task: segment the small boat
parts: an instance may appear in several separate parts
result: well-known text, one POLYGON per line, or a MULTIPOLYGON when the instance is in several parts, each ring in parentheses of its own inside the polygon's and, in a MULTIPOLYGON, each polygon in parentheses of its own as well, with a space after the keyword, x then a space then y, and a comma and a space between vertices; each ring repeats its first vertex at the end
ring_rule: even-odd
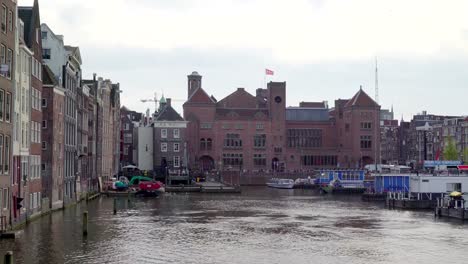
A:
POLYGON ((314 188, 318 185, 315 184, 315 179, 309 177, 307 178, 299 178, 295 180, 295 183, 294 188, 303 189, 309 189, 314 188))
POLYGON ((270 187, 274 188, 287 189, 293 189, 295 184, 293 179, 282 179, 272 178, 267 182, 267 186, 270 187))

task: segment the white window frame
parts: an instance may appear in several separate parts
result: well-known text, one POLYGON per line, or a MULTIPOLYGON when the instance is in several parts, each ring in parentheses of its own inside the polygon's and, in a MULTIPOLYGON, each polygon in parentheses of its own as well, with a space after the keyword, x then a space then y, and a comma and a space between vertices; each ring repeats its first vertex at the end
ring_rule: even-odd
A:
POLYGON ((6 5, 2 4, 2 8, 1 19, 0 24, 4 25, 4 30, 2 29, 0 29, 2 32, 2 33, 6 34, 7 32, 7 9, 6 5))
POLYGON ((174 168, 179 168, 180 166, 180 156, 173 156, 173 164, 174 168))
POLYGON ((173 151, 176 152, 180 152, 180 143, 173 143, 173 151))
POLYGON ((166 142, 162 142, 164 143, 161 143, 161 152, 167 152, 168 151, 168 147, 166 142))
POLYGON ((42 120, 42 129, 47 129, 47 120, 42 120))
POLYGON ((46 141, 42 141, 41 146, 42 146, 42 150, 47 150, 47 142, 46 141))
POLYGON ((179 137, 180 139, 180 130, 178 129, 174 129, 173 132, 173 137, 178 139, 179 137))
POLYGON ((161 129, 161 138, 167 138, 167 129, 161 129))

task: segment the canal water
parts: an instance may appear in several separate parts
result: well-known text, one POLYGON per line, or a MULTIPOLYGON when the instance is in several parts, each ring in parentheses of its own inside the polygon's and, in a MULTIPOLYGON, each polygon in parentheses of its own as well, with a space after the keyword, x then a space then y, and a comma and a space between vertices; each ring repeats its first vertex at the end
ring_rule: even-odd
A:
POLYGON ((125 198, 118 200, 118 214, 113 216, 113 199, 103 197, 86 204, 47 216, 28 225, 15 241, 0 241, 0 253, 13 249, 17 263, 269 263, 425 263, 466 263, 468 259, 468 225, 457 220, 435 219, 432 212, 389 210, 378 204, 361 202, 359 196, 345 196, 321 195, 315 190, 281 190, 262 187, 243 188, 242 194, 166 194, 158 198, 138 200, 133 198, 129 204, 125 198), (86 207, 89 212, 89 234, 87 238, 82 237, 81 216, 86 207))

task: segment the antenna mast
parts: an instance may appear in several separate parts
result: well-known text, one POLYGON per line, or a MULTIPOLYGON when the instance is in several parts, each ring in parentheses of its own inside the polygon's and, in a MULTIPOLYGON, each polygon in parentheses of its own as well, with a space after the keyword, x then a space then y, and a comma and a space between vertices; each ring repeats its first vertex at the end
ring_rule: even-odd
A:
POLYGON ((375 100, 379 105, 379 98, 378 81, 378 70, 377 57, 375 57, 375 100))

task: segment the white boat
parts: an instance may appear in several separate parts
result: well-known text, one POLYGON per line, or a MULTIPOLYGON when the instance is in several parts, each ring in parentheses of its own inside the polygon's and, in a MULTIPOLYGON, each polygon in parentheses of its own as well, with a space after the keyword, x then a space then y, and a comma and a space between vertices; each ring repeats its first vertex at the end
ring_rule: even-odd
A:
POLYGON ((267 182, 267 186, 270 187, 274 188, 287 189, 293 189, 295 184, 294 180, 290 179, 282 179, 272 178, 267 182))

